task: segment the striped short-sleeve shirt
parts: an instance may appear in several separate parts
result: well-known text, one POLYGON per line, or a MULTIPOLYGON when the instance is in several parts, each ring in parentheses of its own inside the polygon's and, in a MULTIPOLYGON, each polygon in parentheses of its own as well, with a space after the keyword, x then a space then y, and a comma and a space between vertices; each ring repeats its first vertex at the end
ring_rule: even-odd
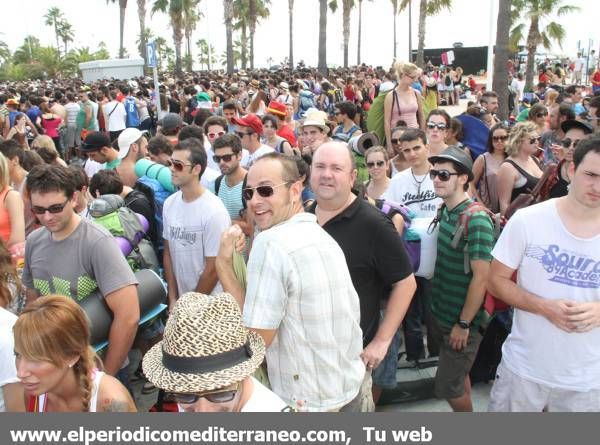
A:
MULTIPOLYGON (((439 225, 439 230, 437 246, 437 255, 434 274, 432 282, 432 297, 431 306, 432 312, 441 325, 451 327, 457 322, 465 302, 472 277, 472 271, 465 275, 464 268, 465 255, 464 251, 466 240, 462 236, 456 248, 451 247, 452 240, 460 224, 460 215, 472 200, 466 200, 453 209, 444 208, 439 225)), ((492 261, 491 253, 494 243, 494 233, 493 224, 489 216, 483 211, 476 211, 469 219, 467 234, 468 234, 468 244, 469 260, 477 260, 492 261)), ((481 322, 482 310, 480 310, 472 321, 475 327, 481 322)))

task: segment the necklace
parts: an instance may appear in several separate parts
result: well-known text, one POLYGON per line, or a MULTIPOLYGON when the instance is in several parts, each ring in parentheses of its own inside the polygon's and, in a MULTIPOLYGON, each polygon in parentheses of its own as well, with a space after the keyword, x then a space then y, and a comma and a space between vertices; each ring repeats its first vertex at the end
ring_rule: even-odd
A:
POLYGON ((427 178, 427 174, 426 173, 422 180, 418 181, 411 167, 411 174, 415 183, 417 187, 417 195, 420 195, 421 191, 421 186, 426 179, 427 178))

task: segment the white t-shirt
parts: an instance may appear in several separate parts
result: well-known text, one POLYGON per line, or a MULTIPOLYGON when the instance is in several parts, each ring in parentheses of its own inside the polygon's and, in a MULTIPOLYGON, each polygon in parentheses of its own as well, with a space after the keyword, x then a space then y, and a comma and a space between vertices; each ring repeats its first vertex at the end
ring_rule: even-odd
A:
POLYGON ((84 170, 89 179, 90 178, 93 177, 97 172, 105 168, 105 164, 103 163, 99 163, 95 161, 90 158, 88 158, 85 163, 84 166, 84 170))
MULTIPOLYGON (((198 281, 205 268, 205 257, 217 257, 221 235, 231 224, 230 217, 221 200, 207 189, 199 198, 192 202, 184 202, 182 198, 182 192, 178 191, 166 199, 163 208, 163 238, 168 241, 173 270, 177 281, 179 295, 195 290, 198 281)), ((213 292, 222 292, 222 286, 218 283, 213 292)))
POLYGON ((3 385, 19 382, 15 365, 13 327, 18 317, 0 306, 0 412, 5 412, 5 406, 2 389, 3 385))
POLYGON ((74 102, 70 102, 65 105, 65 109, 67 113, 67 124, 73 126, 77 125, 76 124, 76 117, 80 110, 80 105, 74 102))
POLYGON ((220 170, 216 170, 208 166, 207 167, 205 171, 204 171, 200 180, 201 184, 206 188, 210 189, 211 190, 215 187, 213 187, 215 179, 219 176, 220 176, 220 170))
MULTIPOLYGON (((517 211, 504 229, 492 253, 494 258, 510 268, 518 269, 518 285, 527 291, 546 299, 564 299, 579 302, 600 302, 600 235, 586 239, 579 238, 571 234, 563 224, 556 208, 556 200, 551 200, 517 211)), ((547 386, 577 391, 587 391, 600 388, 600 327, 585 333, 568 333, 560 329, 542 316, 515 308, 512 329, 502 348, 502 360, 510 370, 521 377, 547 386)))
POLYGON ((433 276, 437 252, 437 231, 429 233, 428 229, 431 222, 436 215, 439 207, 443 201, 435 193, 432 181, 428 174, 413 176, 411 167, 396 174, 391 180, 387 189, 381 198, 404 205, 417 214, 411 225, 411 230, 417 233, 421 240, 421 258, 419 268, 415 275, 429 279, 433 276))
POLYGON ((257 150, 252 153, 251 152, 245 160, 243 157, 240 163, 242 167, 248 169, 252 165, 255 160, 264 155, 276 151, 272 147, 262 144, 257 150))
POLYGON ((123 104, 115 100, 107 103, 103 106, 103 110, 108 120, 108 131, 112 131, 114 132, 126 129, 126 118, 127 114, 125 108, 123 104))

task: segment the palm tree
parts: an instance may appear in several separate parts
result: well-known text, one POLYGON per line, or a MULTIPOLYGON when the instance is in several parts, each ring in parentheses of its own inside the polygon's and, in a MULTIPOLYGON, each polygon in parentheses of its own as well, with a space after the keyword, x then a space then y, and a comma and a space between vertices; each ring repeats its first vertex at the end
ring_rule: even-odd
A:
POLYGON ((60 53, 59 44, 59 33, 58 31, 59 25, 64 19, 62 11, 57 7, 51 7, 44 16, 45 20, 45 25, 54 27, 56 42, 56 48, 60 53))
POLYGON ((156 44, 157 57, 158 69, 162 71, 162 62, 165 57, 163 49, 167 47, 166 40, 162 37, 159 36, 154 39, 155 46, 156 44))
MULTIPOLYGON (((506 67, 509 56, 509 38, 511 22, 511 0, 499 0, 499 7, 497 21, 497 30, 494 59, 493 90, 498 94, 500 98, 504 98, 508 99, 508 74, 506 67)), ((503 120, 508 119, 508 100, 500 100, 497 114, 503 120)))
POLYGON ((139 29, 140 27, 139 40, 135 43, 138 43, 139 54, 141 55, 144 60, 144 65, 148 64, 147 63, 147 54, 146 47, 149 37, 146 31, 150 31, 145 27, 146 9, 146 0, 137 0, 138 11, 139 29))
POLYGON ((398 14, 406 5, 409 0, 402 1, 404 6, 400 6, 401 10, 399 7, 398 0, 391 0, 393 9, 393 57, 395 61, 397 54, 397 28, 396 19, 398 14))
MULTIPOLYGON (((242 41, 247 41, 249 14, 249 0, 233 0, 233 17, 235 21, 233 28, 241 33, 240 37, 242 41)), ((242 49, 241 56, 241 68, 246 70, 248 57, 247 52, 246 45, 244 45, 242 49)))
POLYGON ((68 43, 73 42, 74 34, 72 25, 65 20, 64 20, 59 23, 58 34, 63 43, 64 47, 64 54, 66 55, 68 51, 68 43))
MULTIPOLYGON (((418 34, 418 46, 416 64, 422 68, 424 65, 424 48, 426 25, 426 17, 438 14, 443 9, 451 9, 452 4, 452 0, 420 0, 418 34)), ((411 2, 411 0, 401 0, 401 3, 399 7, 399 11, 403 11, 411 2)), ((396 3, 392 0, 394 4, 396 3)))
POLYGON ((26 64, 31 62, 36 59, 36 56, 40 48, 41 48, 40 41, 37 37, 30 35, 26 36, 22 45, 14 52, 13 57, 13 62, 16 64, 26 64))
POLYGON ((337 9, 337 1, 335 0, 325 0, 319 0, 319 35, 318 58, 318 69, 321 74, 326 75, 328 70, 327 65, 326 38, 327 40, 327 16, 328 6, 334 13, 337 9))
POLYGON ((110 59, 110 54, 104 41, 100 41, 98 45, 98 49, 94 54, 94 59, 97 60, 101 60, 110 59))
POLYGON ((158 11, 169 14, 171 27, 173 31, 173 38, 175 45, 175 73, 178 77, 182 75, 181 48, 183 37, 184 15, 183 16, 184 0, 155 0, 152 9, 152 14, 158 11))
POLYGON ((118 1, 119 5, 120 24, 119 47, 119 58, 125 58, 125 52, 123 44, 123 37, 124 29, 125 13, 127 5, 127 0, 106 0, 108 4, 109 3, 115 3, 118 1))
POLYGON ((259 20, 267 18, 269 15, 269 11, 266 6, 270 6, 270 0, 248 0, 248 20, 250 35, 250 69, 254 69, 254 37, 256 29, 256 26, 259 20))
POLYGON ((193 60, 192 59, 192 43, 191 41, 192 33, 196 28, 198 22, 203 15, 202 13, 198 11, 198 5, 201 0, 183 0, 183 11, 184 31, 186 42, 186 60, 187 64, 186 68, 188 71, 192 71, 193 60))
POLYGON ((232 24, 233 16, 233 0, 223 0, 224 12, 224 20, 226 32, 226 68, 229 75, 233 74, 234 63, 233 56, 233 28, 232 24))
POLYGON ((523 40, 525 30, 528 23, 528 28, 526 42, 526 46, 528 54, 526 69, 526 80, 525 89, 531 89, 533 85, 533 81, 535 66, 535 54, 538 46, 542 45, 549 50, 554 39, 562 48, 562 42, 566 34, 564 27, 559 22, 551 21, 540 31, 541 25, 553 14, 559 17, 572 12, 579 11, 579 7, 568 5, 561 5, 562 0, 513 0, 511 13, 512 23, 517 25, 511 31, 510 40, 511 46, 516 47, 519 42, 523 40))
POLYGON ((4 41, 0 41, 0 64, 3 64, 10 60, 11 56, 11 54, 10 50, 8 46, 4 41))
POLYGON ((343 39, 344 67, 347 68, 348 66, 348 50, 350 34, 350 13, 354 6, 354 0, 342 0, 342 6, 343 28, 343 39))
POLYGON ((206 39, 201 39, 196 42, 196 45, 199 51, 199 62, 201 66, 205 66, 210 72, 211 66, 209 54, 214 54, 214 49, 212 45, 210 45, 206 39))
POLYGON ((293 58, 293 16, 294 0, 288 0, 288 7, 289 29, 289 64, 290 70, 293 70, 294 65, 293 58))

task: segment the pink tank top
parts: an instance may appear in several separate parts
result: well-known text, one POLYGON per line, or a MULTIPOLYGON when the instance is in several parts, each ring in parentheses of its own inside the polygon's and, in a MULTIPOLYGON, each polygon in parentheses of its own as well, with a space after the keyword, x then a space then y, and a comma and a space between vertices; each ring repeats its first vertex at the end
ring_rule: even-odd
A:
POLYGON ((5 202, 7 193, 12 190, 10 187, 6 187, 0 194, 0 238, 6 243, 7 243, 11 233, 11 225, 10 216, 6 207, 5 202))
POLYGON ((407 102, 405 102, 398 93, 396 89, 393 90, 391 94, 393 94, 390 126, 393 128, 397 126, 397 122, 400 120, 404 121, 409 128, 419 128, 417 116, 418 109, 417 92, 411 88, 411 90, 414 94, 410 96, 412 98, 407 102))

